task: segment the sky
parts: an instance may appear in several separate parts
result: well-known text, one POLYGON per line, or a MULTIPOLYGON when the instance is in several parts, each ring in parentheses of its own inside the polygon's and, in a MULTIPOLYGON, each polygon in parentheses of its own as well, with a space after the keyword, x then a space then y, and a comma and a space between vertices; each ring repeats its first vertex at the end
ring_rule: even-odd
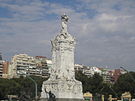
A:
POLYGON ((88 66, 107 67, 111 69, 123 67, 129 70, 135 71, 135 0, 0 0, 0 51, 2 55, 5 60, 11 61, 12 56, 16 54, 25 53, 31 56, 45 56, 51 59, 51 44, 50 40, 60 33, 61 27, 61 15, 65 13, 69 16, 68 29, 69 33, 76 38, 75 63, 78 64, 82 64, 88 66))

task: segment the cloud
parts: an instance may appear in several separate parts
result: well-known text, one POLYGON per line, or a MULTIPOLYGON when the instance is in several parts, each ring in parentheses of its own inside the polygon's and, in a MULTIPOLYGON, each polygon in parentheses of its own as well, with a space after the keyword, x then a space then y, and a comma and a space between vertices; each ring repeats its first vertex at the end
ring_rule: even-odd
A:
POLYGON ((135 57, 134 53, 135 49, 135 30, 134 28, 135 24, 134 19, 135 21, 135 13, 132 13, 135 11, 134 4, 133 0, 128 1, 126 0, 116 0, 118 1, 110 0, 76 0, 75 5, 66 5, 61 2, 54 3, 54 2, 38 0, 0 0, 0 6, 8 10, 8 14, 10 15, 4 17, 0 17, 0 48, 5 57, 9 59, 15 54, 22 53, 26 53, 33 56, 37 55, 41 55, 51 57, 51 45, 50 40, 54 38, 59 33, 60 29, 60 15, 66 12, 67 15, 69 15, 69 33, 76 37, 77 42, 75 56, 76 63, 88 65, 99 66, 108 66, 114 68, 118 68, 122 65, 132 70, 135 65, 134 61, 135 57))

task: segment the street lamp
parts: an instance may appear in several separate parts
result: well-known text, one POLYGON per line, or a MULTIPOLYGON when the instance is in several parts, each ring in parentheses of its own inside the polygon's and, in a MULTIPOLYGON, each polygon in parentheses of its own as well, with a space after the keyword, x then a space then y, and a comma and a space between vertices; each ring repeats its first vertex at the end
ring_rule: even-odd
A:
POLYGON ((31 76, 26 75, 30 80, 34 82, 35 88, 35 97, 36 101, 37 101, 37 84, 35 80, 30 77, 31 76))
POLYGON ((29 79, 34 83, 35 87, 35 97, 36 101, 37 101, 37 84, 35 80, 30 77, 27 73, 25 74, 21 72, 23 74, 21 75, 26 75, 28 78, 29 79))

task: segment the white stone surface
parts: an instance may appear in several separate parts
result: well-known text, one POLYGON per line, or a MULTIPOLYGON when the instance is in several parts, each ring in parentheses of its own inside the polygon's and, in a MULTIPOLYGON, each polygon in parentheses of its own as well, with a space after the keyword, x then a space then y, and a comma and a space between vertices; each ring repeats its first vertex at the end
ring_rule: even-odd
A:
POLYGON ((74 62, 74 56, 75 40, 67 31, 67 27, 68 17, 66 15, 62 15, 64 16, 61 16, 62 25, 62 29, 60 34, 56 36, 54 40, 51 41, 52 45, 52 67, 50 72, 51 72, 50 78, 46 81, 44 81, 42 87, 41 98, 48 98, 48 96, 45 91, 45 88, 47 92, 51 91, 56 97, 57 98, 68 98, 79 99, 83 99, 82 87, 82 83, 79 81, 75 80, 74 62))

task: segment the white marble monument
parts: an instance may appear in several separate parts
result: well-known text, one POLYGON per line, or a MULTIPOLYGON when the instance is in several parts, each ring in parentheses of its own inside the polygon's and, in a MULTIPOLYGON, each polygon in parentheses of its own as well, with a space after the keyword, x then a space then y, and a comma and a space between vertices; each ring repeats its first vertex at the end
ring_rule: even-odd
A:
POLYGON ((74 63, 74 57, 75 41, 74 37, 73 37, 68 33, 67 28, 67 23, 69 19, 67 15, 65 15, 65 14, 61 16, 62 28, 60 34, 56 36, 54 40, 51 41, 52 45, 52 62, 53 64, 50 72, 51 72, 50 78, 46 81, 43 82, 42 87, 41 97, 41 101, 46 101, 48 97, 48 93, 47 95, 46 90, 47 92, 51 91, 56 97, 56 101, 72 101, 76 100, 78 101, 83 99, 82 87, 82 83, 81 82, 76 80, 75 78, 74 63))

